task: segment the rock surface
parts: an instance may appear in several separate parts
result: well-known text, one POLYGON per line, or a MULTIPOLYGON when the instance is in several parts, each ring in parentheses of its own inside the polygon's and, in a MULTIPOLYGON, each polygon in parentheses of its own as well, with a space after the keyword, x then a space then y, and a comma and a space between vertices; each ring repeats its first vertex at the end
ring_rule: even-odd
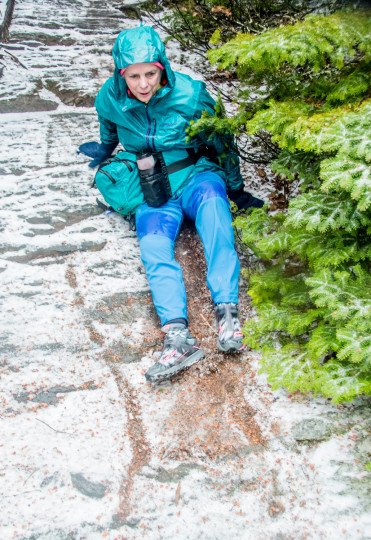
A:
MULTIPOLYGON (((258 355, 250 351, 238 358, 217 353, 213 309, 207 288, 203 250, 192 226, 183 227, 177 245, 177 257, 183 266, 188 295, 190 327, 207 353, 206 360, 170 382, 154 387, 145 382, 144 372, 158 358, 162 338, 139 253, 137 238, 121 215, 103 214, 95 204, 96 191, 89 189, 94 176, 83 156, 75 155, 79 143, 98 138, 98 124, 92 106, 96 92, 112 70, 110 51, 118 31, 137 25, 117 9, 123 2, 50 0, 17 2, 8 45, 28 70, 10 62, 3 71, 0 94, 1 200, 0 292, 2 320, 0 397, 2 414, 0 425, 0 539, 136 539, 140 538, 189 539, 369 538, 371 529, 369 494, 371 474, 364 469, 370 458, 370 423, 369 400, 359 398, 353 405, 334 406, 322 398, 278 391, 272 393, 263 376, 258 375, 258 355)), ((241 281, 241 317, 252 317, 244 285, 241 281)), ((169 57, 180 70, 178 50, 169 42, 169 57)), ((0 1, 2 14, 6 2, 0 1)))

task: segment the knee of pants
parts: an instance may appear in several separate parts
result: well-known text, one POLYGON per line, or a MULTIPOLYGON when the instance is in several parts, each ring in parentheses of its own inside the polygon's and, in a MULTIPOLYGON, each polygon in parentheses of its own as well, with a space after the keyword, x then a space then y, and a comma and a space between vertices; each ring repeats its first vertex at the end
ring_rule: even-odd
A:
POLYGON ((205 180, 199 183, 194 189, 191 196, 190 203, 185 210, 186 213, 191 219, 195 220, 199 209, 204 202, 212 198, 218 198, 224 200, 229 209, 229 203, 226 192, 226 189, 223 181, 214 180, 213 178, 209 180, 205 180))
POLYGON ((147 207, 146 209, 138 211, 136 219, 137 235, 140 240, 146 236, 150 235, 157 236, 163 236, 168 238, 174 242, 179 231, 182 221, 182 213, 162 211, 147 207))
POLYGON ((147 272, 152 272, 158 268, 158 265, 170 264, 174 261, 174 242, 166 236, 160 235, 152 235, 150 234, 142 237, 140 241, 140 246, 141 258, 147 272))

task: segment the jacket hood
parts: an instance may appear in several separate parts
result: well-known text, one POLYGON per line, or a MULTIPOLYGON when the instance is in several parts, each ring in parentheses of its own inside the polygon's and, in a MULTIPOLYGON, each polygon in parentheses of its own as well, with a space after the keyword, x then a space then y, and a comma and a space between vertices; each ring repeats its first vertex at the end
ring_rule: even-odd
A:
POLYGON ((115 93, 117 98, 125 96, 127 91, 127 86, 125 80, 120 74, 120 70, 137 63, 149 63, 158 62, 163 65, 167 76, 168 86, 173 89, 175 82, 175 75, 166 56, 165 46, 157 32, 151 26, 143 26, 123 31, 119 34, 114 45, 112 53, 115 65, 114 78, 115 93))

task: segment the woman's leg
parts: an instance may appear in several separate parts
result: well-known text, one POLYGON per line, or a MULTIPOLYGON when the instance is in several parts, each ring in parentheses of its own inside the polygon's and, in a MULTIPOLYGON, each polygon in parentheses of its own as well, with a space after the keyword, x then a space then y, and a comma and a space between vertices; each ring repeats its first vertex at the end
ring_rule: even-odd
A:
POLYGON ((206 259, 208 267, 207 280, 215 306, 219 332, 218 347, 222 352, 242 352, 246 346, 242 343, 243 336, 238 316, 238 283, 240 267, 237 255, 234 246, 234 234, 229 203, 226 193, 225 183, 216 173, 205 172, 196 175, 185 189, 182 198, 182 204, 185 214, 195 220, 196 226, 204 246, 206 259))
POLYGON ((207 275, 207 283, 215 304, 224 303, 238 303, 238 283, 240 268, 238 257, 234 245, 234 234, 229 204, 223 179, 213 172, 204 172, 195 175, 182 194, 182 207, 186 216, 194 220, 199 234, 203 243, 208 268, 207 275))
POLYGON ((179 201, 169 201, 160 207, 156 208, 144 204, 136 211, 136 220, 137 234, 140 240, 141 258, 144 265, 152 294, 154 304, 163 326, 169 321, 176 319, 187 319, 186 295, 181 268, 174 258, 174 243, 183 220, 183 214, 179 201))
POLYGON ((169 201, 164 205, 158 208, 152 208, 145 204, 138 209, 136 214, 137 234, 140 239, 141 255, 146 271, 156 309, 161 320, 162 329, 165 333, 163 350, 158 361, 147 370, 145 377, 150 382, 159 382, 170 378, 181 371, 199 361, 204 357, 204 353, 188 330, 187 323, 186 294, 180 265, 174 260, 174 242, 180 228, 183 218, 181 206, 179 201, 169 201))

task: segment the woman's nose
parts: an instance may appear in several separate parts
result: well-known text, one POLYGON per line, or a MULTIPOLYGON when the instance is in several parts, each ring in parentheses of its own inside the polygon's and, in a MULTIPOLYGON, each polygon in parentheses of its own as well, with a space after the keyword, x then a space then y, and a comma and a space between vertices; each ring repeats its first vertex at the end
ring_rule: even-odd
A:
POLYGON ((140 88, 146 88, 148 84, 148 82, 146 78, 147 77, 141 77, 139 83, 140 88))

